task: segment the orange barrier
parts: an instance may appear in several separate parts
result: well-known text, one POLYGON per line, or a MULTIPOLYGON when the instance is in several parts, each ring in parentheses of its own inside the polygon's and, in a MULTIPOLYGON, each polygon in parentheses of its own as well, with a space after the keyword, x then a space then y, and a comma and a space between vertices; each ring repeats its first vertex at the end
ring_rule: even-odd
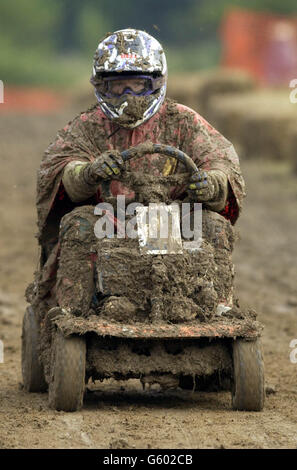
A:
POLYGON ((47 113, 55 111, 65 105, 65 97, 62 97, 57 93, 51 90, 39 88, 11 87, 6 87, 4 82, 4 102, 0 104, 0 112, 7 112, 12 111, 30 113, 47 113))
POLYGON ((236 68, 245 70, 249 72, 262 84, 277 85, 287 85, 293 78, 297 78, 297 17, 280 16, 238 9, 235 9, 227 11, 222 22, 220 31, 222 40, 223 51, 222 56, 222 66, 236 68))

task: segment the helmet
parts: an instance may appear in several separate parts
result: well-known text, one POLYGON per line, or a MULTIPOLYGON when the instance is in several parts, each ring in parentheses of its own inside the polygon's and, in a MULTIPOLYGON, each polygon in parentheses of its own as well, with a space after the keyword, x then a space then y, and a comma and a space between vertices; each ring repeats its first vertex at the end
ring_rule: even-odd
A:
POLYGON ((167 67, 166 58, 161 45, 157 40, 145 32, 133 29, 124 29, 107 36, 98 46, 94 58, 92 75, 90 81, 94 85, 96 97, 102 110, 107 117, 121 126, 128 128, 135 128, 150 119, 159 109, 165 99, 167 83, 167 67), (113 92, 113 80, 140 78, 142 85, 140 89, 134 90, 128 87, 119 94, 113 92))

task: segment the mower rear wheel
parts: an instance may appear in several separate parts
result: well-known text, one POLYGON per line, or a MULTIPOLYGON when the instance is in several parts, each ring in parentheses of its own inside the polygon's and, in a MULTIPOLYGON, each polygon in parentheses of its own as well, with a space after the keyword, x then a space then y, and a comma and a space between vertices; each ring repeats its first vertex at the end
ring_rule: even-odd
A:
POLYGON ((260 340, 259 338, 253 341, 248 341, 241 339, 235 340, 233 344, 233 364, 234 368, 233 372, 232 401, 232 406, 234 410, 259 411, 263 410, 265 393, 264 386, 264 366, 260 340))
POLYGON ((57 330, 53 344, 52 359, 52 368, 51 381, 49 385, 49 406, 59 411, 74 411, 78 410, 82 407, 85 384, 86 362, 86 347, 85 338, 76 336, 64 337, 61 331, 57 330))

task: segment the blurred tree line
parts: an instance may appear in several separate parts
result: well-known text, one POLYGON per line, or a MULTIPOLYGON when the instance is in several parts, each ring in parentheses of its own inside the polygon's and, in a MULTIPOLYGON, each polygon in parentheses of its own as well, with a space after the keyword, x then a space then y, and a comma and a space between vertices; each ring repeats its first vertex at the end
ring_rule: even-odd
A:
POLYGON ((217 32, 223 14, 231 7, 239 7, 282 14, 297 14, 297 0, 228 0, 142 0, 138 2, 134 0, 126 0, 122 2, 107 0, 25 0, 1 1, 0 6, 0 39, 1 43, 0 54, 1 74, 0 79, 16 83, 51 83, 66 82, 69 75, 69 68, 72 63, 72 77, 81 73, 82 65, 90 62, 97 44, 106 32, 128 27, 132 27, 145 30, 160 40, 168 51, 173 64, 178 68, 187 70, 199 67, 214 65, 219 55, 219 43, 217 32))

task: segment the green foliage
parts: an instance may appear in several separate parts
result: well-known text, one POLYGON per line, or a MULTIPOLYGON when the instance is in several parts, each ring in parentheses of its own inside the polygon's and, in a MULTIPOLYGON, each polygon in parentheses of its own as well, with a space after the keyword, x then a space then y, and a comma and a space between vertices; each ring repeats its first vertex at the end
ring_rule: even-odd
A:
POLYGON ((8 42, 16 48, 22 50, 26 48, 32 47, 36 50, 45 50, 54 49, 54 42, 52 36, 52 32, 55 26, 57 17, 59 10, 59 3, 55 0, 49 2, 45 2, 41 0, 9 0, 0 2, 0 40, 2 45, 4 41, 8 42))
POLYGON ((44 0, 11 0, 0 3, 0 47, 1 79, 7 84, 20 84, 60 86, 74 83, 91 70, 92 57, 100 36, 104 35, 106 27, 102 19, 101 11, 89 5, 87 1, 82 13, 78 7, 85 4, 76 0, 52 0, 48 2, 44 0), (73 26, 73 32, 68 30, 73 26), (61 56, 64 51, 67 55, 61 56), (70 12, 75 13, 71 17, 70 12))
POLYGON ((186 45, 197 41, 215 38, 222 16, 229 9, 238 7, 258 11, 281 14, 293 14, 297 15, 297 0, 262 0, 143 0, 139 2, 135 0, 126 0, 123 2, 112 2, 109 0, 100 0, 105 12, 110 19, 112 26, 112 30, 124 28, 130 26, 140 29, 143 29, 154 35, 162 42, 174 45, 186 45))
POLYGON ((111 29, 109 24, 102 14, 101 8, 97 6, 91 4, 87 4, 81 13, 80 20, 78 27, 78 33, 80 40, 80 45, 82 49, 90 54, 95 51, 96 48, 101 39, 105 36, 106 32, 111 29))
POLYGON ((224 13, 232 8, 239 8, 258 12, 280 14, 288 15, 293 14, 297 15, 297 4, 296 0, 228 0, 230 1, 222 0, 217 0, 214 2, 207 0, 202 0, 199 2, 193 2, 190 18, 197 18, 199 26, 203 25, 212 31, 216 30, 224 13))
POLYGON ((0 46, 1 80, 11 83, 54 84, 66 83, 79 75, 86 65, 90 68, 94 52, 99 40, 109 31, 130 27, 143 29, 160 40, 168 52, 169 70, 186 71, 215 65, 219 57, 220 48, 217 36, 217 31, 223 14, 230 8, 237 7, 279 14, 297 14, 297 0, 140 0, 126 0, 122 2, 106 0, 1 0, 0 5, 0 46))
POLYGON ((73 85, 77 82, 81 81, 83 77, 88 77, 91 72, 91 66, 89 56, 87 60, 80 56, 61 56, 51 53, 43 54, 30 48, 22 52, 16 60, 15 48, 11 47, 5 47, 1 53, 1 78, 5 85, 28 85, 57 87, 73 85))
POLYGON ((211 41, 207 41, 190 44, 184 47, 177 48, 171 46, 165 47, 168 65, 169 75, 176 72, 179 73, 185 73, 192 72, 196 70, 207 69, 213 67, 219 62, 220 52, 220 45, 218 41, 214 40, 211 41))

